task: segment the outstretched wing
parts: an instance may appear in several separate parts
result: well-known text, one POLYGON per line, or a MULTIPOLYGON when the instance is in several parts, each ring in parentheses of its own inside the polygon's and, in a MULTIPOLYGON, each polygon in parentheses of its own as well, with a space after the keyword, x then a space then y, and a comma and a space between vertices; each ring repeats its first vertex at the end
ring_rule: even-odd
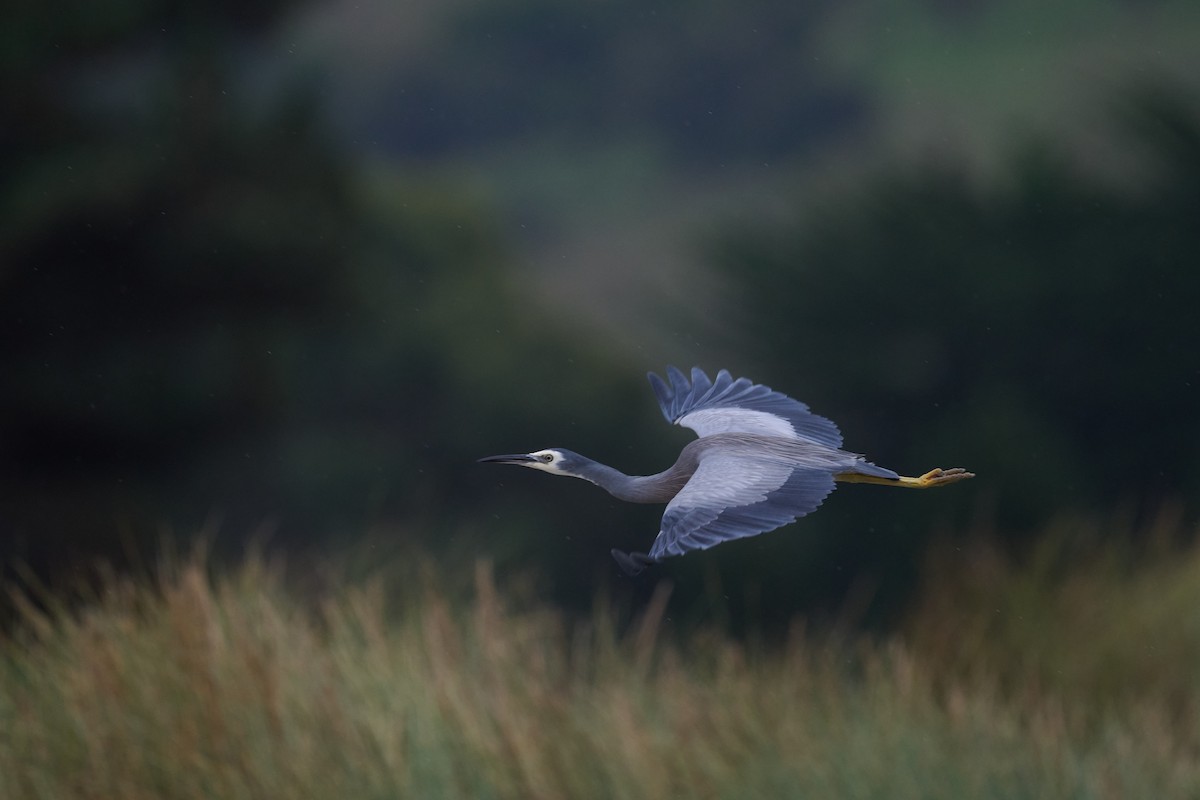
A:
POLYGON ((691 550, 705 549, 726 541, 752 536, 775 529, 815 510, 835 487, 831 471, 797 466, 783 459, 767 458, 755 453, 710 451, 703 456, 695 473, 665 510, 660 531, 649 553, 654 559, 679 555, 691 550))
POLYGON ((753 383, 745 378, 734 380, 728 371, 720 370, 714 382, 699 368, 692 368, 690 384, 684 373, 672 366, 667 369, 668 383, 652 372, 647 375, 668 422, 693 429, 702 437, 719 433, 736 432, 802 438, 835 448, 842 446, 842 437, 835 423, 828 419, 811 413, 807 405, 765 386, 753 383))

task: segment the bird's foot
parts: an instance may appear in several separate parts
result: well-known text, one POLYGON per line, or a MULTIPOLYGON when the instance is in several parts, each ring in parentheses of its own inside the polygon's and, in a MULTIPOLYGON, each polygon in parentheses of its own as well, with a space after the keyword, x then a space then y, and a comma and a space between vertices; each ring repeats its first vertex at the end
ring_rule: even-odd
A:
POLYGON ((624 574, 631 577, 635 576, 643 572, 646 566, 660 563, 658 559, 654 559, 647 554, 635 552, 626 553, 615 548, 610 551, 617 564, 624 574))
POLYGON ((952 468, 948 469, 936 468, 913 480, 919 488, 931 488, 946 485, 967 479, 975 477, 974 473, 969 472, 962 468, 952 468))

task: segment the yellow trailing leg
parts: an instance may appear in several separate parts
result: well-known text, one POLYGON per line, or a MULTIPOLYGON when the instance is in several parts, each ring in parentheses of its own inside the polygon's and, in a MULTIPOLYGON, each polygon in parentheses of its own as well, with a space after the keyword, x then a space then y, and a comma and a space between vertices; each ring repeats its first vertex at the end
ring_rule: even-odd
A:
POLYGON ((966 479, 975 477, 974 473, 969 472, 961 468, 954 468, 946 469, 936 468, 916 478, 901 476, 896 479, 892 479, 849 472, 845 473, 835 474, 834 479, 839 482, 876 484, 912 488, 932 488, 946 485, 966 479))

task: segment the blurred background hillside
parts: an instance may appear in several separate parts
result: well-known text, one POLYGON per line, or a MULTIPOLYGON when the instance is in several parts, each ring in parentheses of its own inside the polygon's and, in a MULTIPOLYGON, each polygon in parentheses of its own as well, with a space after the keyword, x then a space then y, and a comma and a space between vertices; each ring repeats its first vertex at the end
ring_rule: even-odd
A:
POLYGON ((972 483, 924 496, 847 486, 799 526, 671 563, 678 604, 705 595, 774 619, 849 606, 878 619, 908 596, 928 543, 987 532, 1019 544, 1061 513, 1154 515, 1167 503, 1192 519, 1200 491, 1200 6, 1183 0, 856 2, 558 3, 540 0, 368 3, 273 0, 235 3, 125 1, 101 6, 17 4, 0 33, 0 557, 52 577, 95 558, 148 558, 163 537, 208 532, 225 553, 256 537, 294 553, 356 551, 381 559, 419 547, 449 562, 488 552, 501 572, 532 567, 556 601, 579 606, 616 578, 607 549, 646 547, 661 510, 623 505, 588 485, 474 465, 477 456, 563 445, 637 474, 664 469, 690 434, 665 426, 642 376, 667 364, 732 370, 800 398, 841 424, 848 447, 908 474, 960 464, 980 474, 972 483))

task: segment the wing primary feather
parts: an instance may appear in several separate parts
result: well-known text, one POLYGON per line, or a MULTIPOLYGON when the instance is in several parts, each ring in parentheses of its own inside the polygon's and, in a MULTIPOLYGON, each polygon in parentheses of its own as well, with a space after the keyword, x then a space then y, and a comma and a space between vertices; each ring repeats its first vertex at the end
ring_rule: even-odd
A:
POLYGON ((691 388, 685 375, 674 366, 668 366, 668 377, 671 383, 674 396, 677 400, 684 398, 690 393, 691 388))
POLYGON ((733 380, 729 372, 722 368, 718 373, 712 387, 700 401, 706 403, 720 397, 733 380))
POLYGON ((673 395, 664 381, 655 372, 649 372, 647 376, 660 405, 660 409, 668 422, 673 424, 675 421, 672 405, 673 395))

